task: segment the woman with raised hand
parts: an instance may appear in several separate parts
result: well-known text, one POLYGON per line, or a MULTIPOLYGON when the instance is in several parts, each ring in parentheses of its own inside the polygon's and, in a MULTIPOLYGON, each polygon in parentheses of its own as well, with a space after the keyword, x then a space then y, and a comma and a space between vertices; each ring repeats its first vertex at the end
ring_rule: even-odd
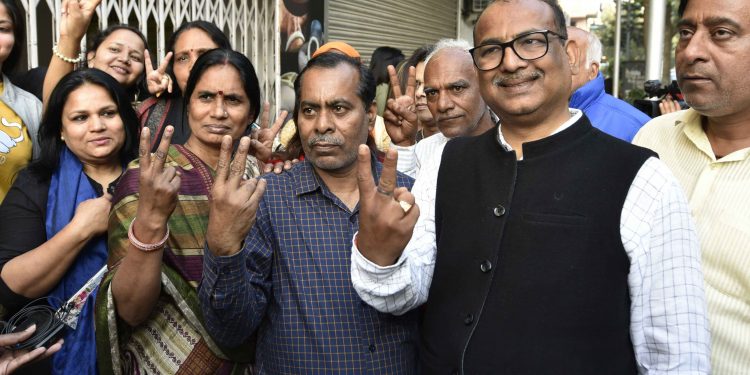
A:
MULTIPOLYGON (((156 373, 173 374, 185 369, 201 369, 201 373, 242 373, 251 359, 247 348, 226 349, 218 346, 208 335, 204 326, 196 289, 201 279, 205 236, 209 213, 209 201, 214 185, 226 180, 233 142, 240 143, 231 168, 233 174, 242 173, 247 202, 256 206, 266 183, 257 179, 259 165, 247 157, 250 149, 254 155, 270 153, 271 141, 263 143, 243 136, 260 112, 260 87, 254 68, 244 55, 231 50, 215 49, 200 56, 192 69, 184 91, 184 104, 191 133, 184 145, 171 144, 174 128, 167 125, 154 155, 150 154, 150 128, 143 128, 140 141, 140 159, 131 164, 118 185, 109 226, 109 274, 103 281, 97 305, 97 334, 100 347, 100 370, 104 373, 156 373)), ((270 131, 277 132, 284 118, 283 112, 270 131)))
POLYGON ((224 33, 213 23, 200 20, 196 20, 182 24, 170 37, 167 44, 167 54, 159 66, 155 70, 151 64, 150 55, 146 52, 146 80, 149 91, 153 96, 144 101, 137 110, 141 126, 150 128, 151 138, 151 151, 155 151, 163 135, 167 124, 175 127, 171 139, 174 144, 184 144, 190 136, 190 129, 183 104, 182 94, 185 90, 190 72, 197 58, 205 52, 216 48, 231 49, 230 42, 224 33))
POLYGON ((46 109, 47 99, 57 83, 64 75, 74 70, 75 66, 85 60, 88 67, 99 69, 107 73, 120 83, 129 95, 129 100, 135 104, 145 77, 145 51, 147 47, 147 41, 141 32, 134 27, 123 24, 110 26, 96 35, 92 39, 84 58, 80 53, 80 44, 90 24, 96 8, 102 0, 63 0, 61 4, 60 18, 58 23, 60 37, 58 42, 53 48, 53 55, 44 81, 43 96, 46 109))
POLYGON ((2 80, 0 84, 0 203, 4 199, 18 172, 22 169, 32 160, 32 156, 37 156, 40 150, 36 140, 41 114, 41 102, 34 96, 11 83, 7 76, 15 67, 22 53, 24 30, 21 16, 13 0, 0 0, 0 69, 2 73, 2 80))
MULTIPOLYGON (((96 69, 87 69, 70 73, 63 78, 52 93, 39 132, 41 155, 19 174, 11 189, 0 207, 0 216, 4 223, 0 227, 0 303, 12 313, 37 298, 48 296, 52 308, 58 308, 75 294, 105 265, 107 254, 107 219, 111 205, 111 192, 127 163, 134 158, 137 139, 137 118, 123 87, 109 75, 96 69)), ((93 312, 94 301, 92 297, 85 300, 75 330, 66 329, 64 346, 53 358, 53 374, 92 374, 96 372, 96 357, 93 312)))

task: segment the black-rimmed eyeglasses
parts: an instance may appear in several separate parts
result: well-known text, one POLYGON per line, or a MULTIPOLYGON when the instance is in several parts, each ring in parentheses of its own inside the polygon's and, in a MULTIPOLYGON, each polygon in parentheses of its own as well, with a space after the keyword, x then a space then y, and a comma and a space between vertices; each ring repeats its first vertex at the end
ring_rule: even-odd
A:
POLYGON ((505 51, 509 46, 519 58, 526 61, 538 59, 546 55, 549 48, 549 34, 556 36, 562 40, 566 40, 567 38, 555 32, 548 30, 539 30, 525 33, 518 36, 514 39, 503 43, 498 42, 482 44, 469 50, 472 56, 474 63, 479 70, 485 71, 497 68, 503 62, 505 51))

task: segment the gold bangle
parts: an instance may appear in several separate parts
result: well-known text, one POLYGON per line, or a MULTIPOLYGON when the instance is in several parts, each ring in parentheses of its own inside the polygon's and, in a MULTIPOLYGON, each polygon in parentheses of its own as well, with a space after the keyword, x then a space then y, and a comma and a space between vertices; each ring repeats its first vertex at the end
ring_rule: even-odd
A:
POLYGON ((63 61, 72 64, 76 64, 81 62, 83 57, 79 55, 77 58, 70 58, 66 56, 59 52, 58 46, 57 44, 53 46, 52 51, 54 55, 63 61))

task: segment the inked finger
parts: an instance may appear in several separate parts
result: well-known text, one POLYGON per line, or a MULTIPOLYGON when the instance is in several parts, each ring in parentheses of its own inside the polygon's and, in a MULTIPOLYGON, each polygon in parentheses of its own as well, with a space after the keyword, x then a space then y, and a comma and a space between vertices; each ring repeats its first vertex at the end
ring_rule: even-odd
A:
POLYGON ((165 129, 163 134, 159 145, 154 155, 153 161, 156 173, 159 173, 163 170, 165 162, 169 147, 171 143, 171 139, 174 131, 174 126, 168 125, 165 129))
POLYGON ((391 89, 395 98, 402 96, 402 93, 396 70, 394 66, 389 64, 387 68, 388 72, 390 81, 391 89))
POLYGON ((146 74, 147 78, 154 69, 150 54, 148 49, 144 49, 144 62, 146 74))
POLYGON ((225 135, 222 139, 221 147, 216 172, 215 184, 221 184, 226 181, 229 173, 229 164, 231 159, 232 145, 232 139, 230 135, 225 135))
POLYGON ((397 153, 395 149, 390 149, 386 154, 379 180, 377 190, 380 194, 392 196, 396 186, 396 175, 397 153))
POLYGON ((265 101, 262 106, 262 110, 260 118, 260 123, 261 129, 265 129, 269 127, 270 117, 270 103, 267 101, 265 101))
POLYGON ((369 147, 363 144, 359 146, 358 150, 357 171, 358 185, 360 196, 360 202, 364 202, 362 198, 375 189, 375 185, 371 168, 371 153, 369 147))
POLYGON ((150 165, 150 147, 150 128, 144 127, 141 131, 139 146, 139 155, 141 168, 148 168, 150 165))
POLYGON ((234 187, 239 186, 241 180, 244 173, 247 161, 247 157, 250 146, 250 139, 247 137, 241 137, 238 148, 230 167, 230 172, 228 181, 230 185, 234 187))
POLYGON ((407 85, 405 95, 406 96, 410 98, 414 98, 415 93, 416 89, 416 72, 415 67, 409 67, 407 85))
POLYGON ((162 74, 165 74, 166 72, 167 67, 172 56, 172 52, 170 50, 165 56, 158 68, 157 71, 162 74))
POLYGON ((271 128, 271 133, 273 136, 272 135, 271 139, 275 138, 281 129, 288 114, 288 111, 284 110, 283 111, 279 113, 272 127, 271 128))

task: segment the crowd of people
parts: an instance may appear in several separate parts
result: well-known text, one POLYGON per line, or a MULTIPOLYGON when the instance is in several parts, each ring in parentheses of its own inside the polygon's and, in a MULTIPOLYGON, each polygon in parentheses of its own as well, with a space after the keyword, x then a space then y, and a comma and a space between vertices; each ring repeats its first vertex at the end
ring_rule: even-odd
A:
POLYGON ((354 48, 340 40, 321 45, 293 80, 293 106, 274 117, 263 97, 254 65, 213 23, 197 20, 180 25, 169 40, 163 62, 155 66, 139 29, 119 24, 98 32, 85 52, 79 47, 101 0, 63 0, 58 24, 60 37, 42 80, 10 80, 23 39, 22 18, 14 1, 0 0, 0 118, 0 311, 3 321, 39 305, 57 310, 66 327, 33 349, 23 345, 42 333, 39 319, 0 326, 0 374, 504 374, 750 374, 750 251, 750 104, 750 79, 743 70, 750 62, 750 2, 680 0, 676 60, 677 81, 691 109, 681 110, 666 100, 662 116, 652 119, 604 91, 601 44, 593 34, 568 25, 557 0, 495 0, 483 11, 474 28, 473 43, 448 38, 419 48, 407 57, 394 47, 377 48, 368 68, 354 48))

